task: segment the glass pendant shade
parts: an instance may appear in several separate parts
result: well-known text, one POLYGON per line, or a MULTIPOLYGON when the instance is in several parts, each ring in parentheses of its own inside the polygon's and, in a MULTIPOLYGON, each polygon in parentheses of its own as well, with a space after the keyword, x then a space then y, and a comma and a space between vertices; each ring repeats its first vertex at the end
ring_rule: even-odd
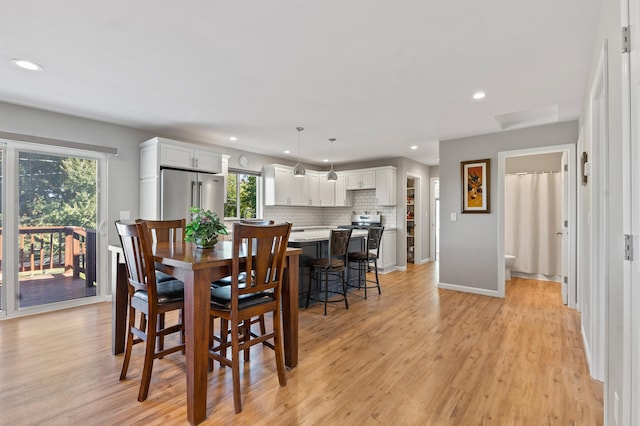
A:
POLYGON ((300 156, 301 136, 301 132, 305 129, 302 127, 295 127, 298 132, 298 160, 293 170, 293 175, 296 177, 304 177, 306 173, 306 171, 304 167, 300 164, 300 156))
POLYGON ((334 182, 336 182, 338 179, 337 173, 334 171, 333 166, 333 143, 334 143, 336 139, 334 138, 330 138, 329 140, 331 143, 331 168, 327 175, 327 181, 334 182))

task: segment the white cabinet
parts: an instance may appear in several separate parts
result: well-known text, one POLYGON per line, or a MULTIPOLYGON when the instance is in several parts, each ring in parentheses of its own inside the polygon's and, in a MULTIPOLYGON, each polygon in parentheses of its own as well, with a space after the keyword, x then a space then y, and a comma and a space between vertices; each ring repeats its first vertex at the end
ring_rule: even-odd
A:
POLYGON ((308 182, 308 176, 299 177, 293 176, 293 170, 291 167, 278 165, 269 165, 263 167, 264 190, 264 204, 267 206, 281 205, 300 206, 306 206, 310 205, 309 189, 308 182))
POLYGON ((319 172, 307 171, 307 195, 308 201, 310 206, 321 206, 319 195, 319 185, 322 178, 319 172))
POLYGON ((396 206, 396 167, 385 167, 376 169, 375 174, 376 200, 376 205, 387 206, 396 206))
POLYGON ((376 186, 376 173, 374 169, 365 169, 361 170, 354 170, 346 172, 346 190, 370 189, 374 189, 376 186))
POLYGON ((318 206, 336 206, 336 186, 337 182, 332 181, 328 181, 326 173, 321 173, 318 178, 318 206))
POLYGON ((214 150, 209 150, 205 147, 168 139, 156 137, 141 144, 141 177, 150 177, 159 172, 160 167, 169 167, 188 170, 192 170, 210 173, 222 173, 222 155, 218 152, 214 150))
POLYGON ((140 144, 140 180, 139 184, 140 196, 140 217, 151 220, 160 220, 160 174, 161 168, 165 167, 211 173, 215 174, 222 173, 222 154, 214 150, 209 150, 205 147, 178 141, 156 137, 140 144))
POLYGON ((380 249, 380 258, 378 261, 378 267, 381 272, 385 273, 396 269, 396 229, 384 229, 380 249))
POLYGON ((351 192, 347 191, 346 184, 346 173, 337 173, 339 179, 334 183, 335 187, 335 206, 339 207, 352 205, 352 196, 351 192))

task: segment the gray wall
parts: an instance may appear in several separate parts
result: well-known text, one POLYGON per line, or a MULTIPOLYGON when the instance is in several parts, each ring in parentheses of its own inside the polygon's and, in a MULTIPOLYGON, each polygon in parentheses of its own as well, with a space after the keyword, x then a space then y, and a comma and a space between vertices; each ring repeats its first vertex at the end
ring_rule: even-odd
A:
POLYGON ((497 168, 498 152, 505 151, 576 143, 578 136, 578 121, 571 121, 554 124, 444 141, 440 142, 440 164, 439 168, 440 184, 440 283, 463 287, 471 291, 490 294, 498 290, 497 234, 498 230, 497 215, 498 184, 497 168), (485 214, 462 214, 461 198, 462 200, 460 161, 484 159, 491 159, 490 181, 491 185, 490 193, 491 213, 485 214), (450 221, 451 213, 456 213, 457 221, 450 221))
POLYGON ((120 210, 127 210, 131 212, 132 218, 138 217, 139 205, 139 150, 138 143, 155 136, 139 130, 92 120, 84 119, 0 102, 0 130, 4 131, 71 141, 95 145, 119 148, 119 156, 108 155, 108 180, 109 194, 108 217, 106 221, 109 231, 109 244, 115 244, 119 241, 113 223, 119 216, 120 210))

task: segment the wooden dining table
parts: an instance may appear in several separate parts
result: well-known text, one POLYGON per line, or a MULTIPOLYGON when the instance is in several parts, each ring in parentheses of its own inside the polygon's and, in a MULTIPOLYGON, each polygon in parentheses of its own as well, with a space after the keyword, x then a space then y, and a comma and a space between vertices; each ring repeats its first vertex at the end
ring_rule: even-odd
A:
MULTIPOLYGON (((210 287, 211 282, 230 274, 232 255, 232 242, 224 241, 218 243, 214 249, 197 249, 194 244, 181 242, 173 243, 156 243, 153 248, 154 258, 158 267, 184 282, 184 317, 186 352, 185 356, 186 366, 187 416, 190 424, 198 424, 206 419, 209 327, 210 287)), ((288 248, 286 254, 286 272, 283 278, 282 301, 283 341, 286 367, 293 368, 298 364, 298 292, 299 256, 303 250, 296 248, 288 248)), ((112 274, 114 282, 113 328, 112 352, 116 354, 123 352, 126 334, 127 300, 127 277, 120 247, 109 246, 112 256, 112 274)))

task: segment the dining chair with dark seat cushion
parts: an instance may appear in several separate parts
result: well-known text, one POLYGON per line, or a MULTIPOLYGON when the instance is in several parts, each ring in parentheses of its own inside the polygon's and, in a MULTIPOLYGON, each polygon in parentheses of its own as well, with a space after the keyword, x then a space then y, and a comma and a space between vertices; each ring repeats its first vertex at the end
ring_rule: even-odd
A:
POLYGON ((184 306, 184 284, 177 279, 157 283, 150 235, 144 222, 133 224, 125 224, 117 220, 115 223, 120 239, 124 255, 128 278, 128 293, 129 311, 128 316, 127 339, 120 380, 125 380, 130 360, 133 345, 144 341, 146 346, 140 387, 137 401, 143 402, 148 394, 154 360, 176 352, 185 350, 183 340, 181 335, 180 343, 169 348, 158 348, 157 341, 158 336, 165 336, 175 333, 184 333, 181 315, 177 324, 168 327, 158 326, 160 316, 164 318, 164 314, 171 311, 182 310, 184 306), (136 327, 136 317, 139 313, 139 325, 136 327))
POLYGON ((347 289, 345 280, 346 260, 352 229, 333 229, 330 234, 327 257, 312 259, 308 262, 310 269, 309 287, 307 292, 306 305, 307 308, 312 297, 311 295, 314 290, 314 280, 317 284, 318 296, 324 292, 324 298, 319 300, 324 301, 324 316, 327 312, 327 303, 344 301, 346 309, 348 309, 347 289), (338 290, 331 289, 329 283, 329 278, 331 275, 339 277, 341 285, 338 290), (329 300, 329 295, 341 295, 341 298, 329 300))
POLYGON ((280 306, 282 281, 285 274, 285 255, 291 227, 290 223, 274 225, 260 225, 241 223, 235 223, 233 229, 233 239, 231 277, 231 285, 211 289, 210 315, 213 320, 220 319, 220 330, 231 330, 210 341, 209 358, 232 369, 234 404, 236 414, 242 410, 240 383, 240 351, 245 351, 245 359, 250 347, 270 340, 275 351, 276 365, 280 386, 286 385, 281 324, 280 306), (273 317, 271 330, 255 335, 249 333, 246 325, 252 319, 270 312, 273 317), (242 263, 246 272, 244 284, 238 280, 242 263), (226 355, 230 347, 230 357, 226 355))
POLYGON ((381 291, 378 274, 377 260, 379 259, 379 255, 380 245, 384 227, 369 227, 364 251, 358 252, 351 252, 348 256, 349 265, 355 264, 355 267, 350 266, 351 270, 349 274, 350 278, 348 286, 358 288, 364 288, 364 298, 367 299, 367 288, 377 288, 379 295, 381 291), (375 274, 375 281, 367 278, 367 274, 371 269, 375 274), (351 283, 355 280, 356 284, 351 283), (350 273, 355 271, 355 274, 350 273))
MULTIPOLYGON (((264 314, 257 317, 250 319, 246 325, 249 327, 249 333, 252 324, 259 324, 261 334, 265 334, 266 328, 264 314)), ((271 225, 275 223, 273 220, 263 219, 257 219, 242 219, 240 223, 256 225, 260 226, 271 225)), ((231 276, 227 276, 213 282, 211 286, 212 290, 217 287, 229 286, 231 283, 231 276)), ((238 277, 240 283, 244 283, 246 280, 246 272, 241 272, 238 277)), ((249 361, 249 353, 248 350, 245 354, 245 359, 249 361)), ((271 346, 269 342, 265 342, 266 346, 271 346)))
MULTIPOLYGON (((144 223, 150 235, 152 243, 165 242, 171 242, 176 243, 184 240, 185 235, 186 219, 163 220, 152 220, 136 219, 136 223, 144 223)), ((173 276, 158 269, 158 265, 155 266, 156 282, 160 283, 177 279, 173 276)), ((164 346, 164 339, 162 335, 158 335, 158 349, 162 350, 164 346)), ((158 321, 158 328, 164 328, 164 314, 160 314, 158 321)))

